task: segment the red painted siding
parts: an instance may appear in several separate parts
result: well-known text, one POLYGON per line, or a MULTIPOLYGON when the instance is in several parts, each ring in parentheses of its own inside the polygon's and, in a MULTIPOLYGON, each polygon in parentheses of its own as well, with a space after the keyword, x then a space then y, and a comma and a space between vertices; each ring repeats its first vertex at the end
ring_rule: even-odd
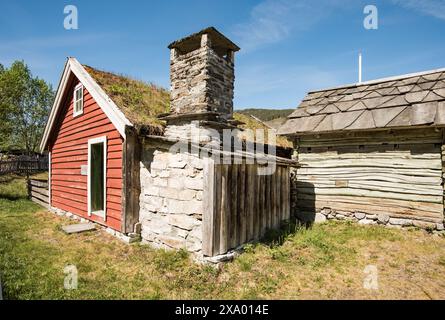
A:
POLYGON ((84 110, 82 115, 73 118, 73 91, 78 81, 75 81, 70 88, 67 97, 64 107, 60 111, 58 124, 51 134, 52 142, 50 147, 51 155, 51 205, 83 217, 106 225, 116 230, 120 230, 122 217, 122 153, 123 139, 117 130, 86 89, 84 87, 84 110), (107 136, 107 174, 106 221, 99 217, 93 215, 89 217, 87 210, 87 175, 81 175, 81 165, 88 165, 88 140, 93 138, 107 136))

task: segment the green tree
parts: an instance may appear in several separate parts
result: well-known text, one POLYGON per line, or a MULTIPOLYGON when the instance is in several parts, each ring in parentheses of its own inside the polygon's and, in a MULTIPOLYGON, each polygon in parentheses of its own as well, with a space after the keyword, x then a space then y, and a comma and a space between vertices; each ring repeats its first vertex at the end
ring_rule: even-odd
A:
POLYGON ((37 151, 38 146, 42 136, 44 128, 54 97, 54 93, 50 84, 48 84, 43 80, 33 76, 27 65, 22 61, 15 61, 9 69, 0 65, 0 115, 1 119, 0 130, 0 144, 3 149, 14 148, 20 148, 24 149, 29 153, 37 151))

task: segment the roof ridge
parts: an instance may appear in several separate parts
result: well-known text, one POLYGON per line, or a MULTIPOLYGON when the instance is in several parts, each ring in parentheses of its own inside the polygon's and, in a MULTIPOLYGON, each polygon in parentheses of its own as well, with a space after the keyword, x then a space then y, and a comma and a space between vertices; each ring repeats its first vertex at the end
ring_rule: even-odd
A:
POLYGON ((433 69, 429 70, 412 73, 404 74, 400 75, 381 78, 366 81, 362 82, 343 85, 331 87, 309 91, 308 90, 308 94, 326 91, 347 88, 358 87, 372 84, 388 82, 392 81, 405 79, 424 75, 437 73, 441 72, 445 72, 445 67, 443 68, 433 69))
POLYGON ((105 69, 93 67, 91 65, 83 64, 81 65, 85 68, 93 69, 92 70, 94 71, 103 73, 108 74, 112 76, 118 77, 123 79, 141 83, 142 84, 152 87, 154 87, 154 89, 169 91, 169 89, 164 87, 163 86, 148 80, 145 80, 132 75, 123 73, 116 71, 110 71, 105 69))

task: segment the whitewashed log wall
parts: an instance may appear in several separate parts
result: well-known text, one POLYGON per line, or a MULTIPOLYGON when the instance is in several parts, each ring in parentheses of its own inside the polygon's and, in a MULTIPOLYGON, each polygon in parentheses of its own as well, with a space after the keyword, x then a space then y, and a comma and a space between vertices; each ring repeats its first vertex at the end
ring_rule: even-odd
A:
POLYGON ((412 221, 423 221, 433 224, 443 224, 443 211, 442 156, 441 152, 442 140, 442 132, 432 129, 389 131, 369 133, 333 134, 322 136, 301 136, 297 142, 296 156, 301 166, 297 171, 297 211, 303 212, 314 211, 318 212, 324 209, 347 216, 359 212, 369 215, 385 214, 392 218, 408 219, 412 221))
POLYGON ((258 239, 263 236, 268 229, 279 228, 281 221, 290 219, 290 191, 289 166, 277 165, 275 172, 270 175, 258 175, 258 164, 241 164, 219 165, 206 164, 204 188, 206 192, 204 202, 203 229, 203 252, 205 256, 213 256, 224 253, 249 241, 258 239))

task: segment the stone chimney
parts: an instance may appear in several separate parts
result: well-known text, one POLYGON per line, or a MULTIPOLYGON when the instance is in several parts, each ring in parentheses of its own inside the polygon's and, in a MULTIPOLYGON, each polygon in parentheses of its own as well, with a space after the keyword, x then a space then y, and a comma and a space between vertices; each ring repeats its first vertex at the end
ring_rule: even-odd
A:
POLYGON ((204 120, 208 122, 222 125, 231 121, 233 112, 234 78, 234 54, 240 48, 214 28, 211 27, 172 43, 168 47, 171 51, 170 57, 171 101, 171 113, 164 118, 168 124, 174 124, 185 123, 196 120, 204 120))

